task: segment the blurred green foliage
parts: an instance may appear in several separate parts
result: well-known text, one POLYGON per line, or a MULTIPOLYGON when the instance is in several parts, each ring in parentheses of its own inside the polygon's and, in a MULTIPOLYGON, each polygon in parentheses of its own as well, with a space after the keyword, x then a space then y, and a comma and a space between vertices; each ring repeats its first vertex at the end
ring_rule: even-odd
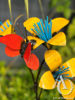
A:
POLYGON ((63 13, 64 17, 69 18, 72 12, 72 10, 70 8, 71 0, 50 0, 49 7, 52 11, 53 12, 58 13, 63 13), (54 10, 52 10, 52 9, 53 9, 54 10))
POLYGON ((68 30, 67 30, 69 38, 73 40, 74 37, 75 39, 75 18, 73 18, 71 23, 68 27, 68 30))
MULTIPOLYGON (((26 67, 23 65, 23 67, 21 66, 22 67, 17 69, 17 68, 10 69, 9 67, 5 66, 5 62, 0 62, 0 100, 35 100, 35 96, 34 92, 32 79, 30 74, 26 67)), ((44 90, 41 96, 41 100, 51 100, 49 99, 53 100, 53 97, 58 97, 60 96, 58 92, 57 93, 57 89, 53 90, 45 91, 44 90)), ((34 73, 36 77, 36 70, 34 73)))

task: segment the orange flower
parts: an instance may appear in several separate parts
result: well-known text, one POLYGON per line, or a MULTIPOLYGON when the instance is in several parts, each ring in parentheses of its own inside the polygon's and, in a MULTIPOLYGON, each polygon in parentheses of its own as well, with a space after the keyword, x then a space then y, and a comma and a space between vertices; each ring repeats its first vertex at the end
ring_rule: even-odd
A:
POLYGON ((59 80, 59 81, 57 81, 58 84, 59 82, 60 81, 60 90, 62 94, 62 96, 66 99, 72 98, 70 99, 73 100, 75 97, 75 84, 73 83, 72 83, 73 82, 69 79, 75 77, 75 58, 73 58, 69 60, 63 64, 62 65, 62 60, 60 54, 55 50, 47 50, 45 53, 45 61, 50 69, 50 70, 45 72, 42 76, 39 83, 39 87, 45 89, 49 89, 47 90, 52 89, 53 89, 58 85, 54 85, 56 84, 56 82, 57 78, 61 78, 58 76, 62 75, 63 79, 66 79, 64 81, 67 88, 68 89, 63 89, 63 85, 60 79, 59 80), (71 88, 71 83, 72 85, 72 86, 71 88), (73 90, 72 88, 73 87, 73 90), (72 89, 72 92, 71 90, 72 89))
POLYGON ((51 20, 50 21, 48 24, 48 16, 47 18, 43 23, 43 20, 36 17, 31 17, 33 18, 30 18, 24 22, 24 27, 26 27, 26 29, 34 36, 28 36, 28 40, 31 40, 29 41, 33 40, 37 41, 36 42, 34 46, 33 45, 33 49, 37 48, 38 46, 45 42, 52 45, 65 46, 66 44, 66 37, 64 33, 65 32, 59 32, 61 29, 69 23, 69 20, 68 20, 64 18, 55 18, 51 20), (54 36, 53 36, 56 31, 58 33, 54 36), (39 37, 36 37, 37 36, 39 37))
POLYGON ((0 30, 0 35, 4 36, 12 33, 12 23, 7 19, 2 25, 2 21, 1 23, 0 30))

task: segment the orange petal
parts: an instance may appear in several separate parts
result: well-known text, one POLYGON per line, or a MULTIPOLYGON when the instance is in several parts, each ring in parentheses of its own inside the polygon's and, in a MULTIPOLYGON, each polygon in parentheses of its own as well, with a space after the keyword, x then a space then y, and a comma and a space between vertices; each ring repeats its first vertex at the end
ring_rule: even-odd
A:
POLYGON ((54 45, 61 46, 65 46, 66 44, 66 37, 64 33, 63 32, 59 32, 58 34, 53 37, 53 38, 48 41, 49 44, 54 45))
POLYGON ((69 23, 69 20, 68 20, 64 18, 54 18, 52 21, 52 35, 54 32, 58 32, 59 31, 65 26, 69 23))
POLYGON ((55 50, 47 50, 45 53, 45 61, 49 67, 51 71, 55 71, 59 66, 62 62, 62 59, 60 54, 55 50))
POLYGON ((55 88, 55 80, 51 72, 49 71, 48 71, 44 73, 41 78, 39 83, 39 87, 45 89, 51 89, 55 88))
POLYGON ((69 77, 75 77, 75 58, 73 58, 64 63, 61 67, 64 66, 64 68, 65 68, 69 67, 69 71, 68 71, 63 74, 69 74, 68 78, 69 77))
POLYGON ((32 40, 36 41, 33 47, 33 49, 35 49, 43 43, 44 43, 44 41, 36 37, 32 36, 28 36, 27 38, 28 40, 32 40))
MULTIPOLYGON (((9 20, 6 20, 3 24, 6 28, 5 30, 2 25, 0 27, 3 31, 0 30, 0 35, 4 36, 9 34, 13 33, 14 29, 12 27, 12 25, 11 25, 9 20), (8 27, 6 23, 10 24, 9 25, 9 27, 8 27)), ((14 31, 14 33, 15 33, 15 32, 14 31)))
POLYGON ((40 19, 36 17, 31 17, 33 18, 30 18, 23 23, 24 27, 26 27, 27 30, 34 35, 37 35, 30 29, 34 29, 34 26, 32 25, 37 24, 38 21, 39 23, 40 19))

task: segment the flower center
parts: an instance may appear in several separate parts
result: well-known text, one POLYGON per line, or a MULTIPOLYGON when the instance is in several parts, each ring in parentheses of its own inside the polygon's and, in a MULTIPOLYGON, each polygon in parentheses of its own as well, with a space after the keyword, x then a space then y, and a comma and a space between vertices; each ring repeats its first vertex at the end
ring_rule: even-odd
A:
POLYGON ((57 77, 59 82, 60 80, 60 78, 61 74, 64 80, 67 79, 65 78, 71 79, 71 77, 69 77, 69 74, 65 74, 65 72, 69 71, 69 67, 65 68, 64 67, 64 66, 58 69, 58 71, 54 72, 53 71, 53 75, 56 81, 57 77))
POLYGON ((51 30, 52 28, 52 23, 51 19, 49 24, 48 21, 48 15, 46 19, 43 23, 43 20, 41 18, 40 21, 38 23, 33 25, 34 27, 35 28, 30 30, 33 30, 40 39, 45 41, 46 42, 52 38, 51 30))

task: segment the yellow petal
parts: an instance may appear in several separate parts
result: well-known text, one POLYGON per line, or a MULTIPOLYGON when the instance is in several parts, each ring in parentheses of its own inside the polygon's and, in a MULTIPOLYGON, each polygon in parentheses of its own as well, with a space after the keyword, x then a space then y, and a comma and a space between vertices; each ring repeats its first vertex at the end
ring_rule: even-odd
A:
POLYGON ((55 50, 47 50, 45 53, 45 61, 49 67, 51 71, 55 71, 59 66, 62 62, 62 59, 60 54, 55 50))
POLYGON ((30 18, 23 23, 24 27, 26 27, 27 30, 34 35, 36 34, 30 29, 34 29, 34 26, 32 25, 37 24, 38 21, 39 23, 40 19, 36 17, 31 17, 33 18, 30 18))
POLYGON ((4 36, 10 34, 11 34, 14 29, 12 29, 12 25, 11 25, 9 20, 6 20, 3 24, 6 28, 5 30, 4 28, 1 24, 0 28, 4 30, 2 32, 0 29, 0 35, 4 36), (8 27, 6 23, 9 23, 7 24, 11 26, 8 27))
POLYGON ((52 35, 54 32, 58 32, 59 31, 65 26, 69 23, 69 20, 68 20, 64 18, 54 18, 52 21, 52 35))
POLYGON ((51 89, 55 88, 55 80, 51 72, 49 71, 48 71, 44 73, 41 78, 39 83, 39 87, 45 89, 51 89))
POLYGON ((36 42, 33 47, 33 49, 35 49, 43 43, 44 43, 44 41, 36 37, 32 36, 28 36, 27 39, 30 40, 35 40, 36 42))
POLYGON ((59 32, 58 34, 53 37, 53 38, 48 41, 49 44, 54 45, 61 46, 65 46, 66 44, 66 37, 64 33, 63 32, 59 32))
POLYGON ((73 58, 64 63, 61 67, 64 66, 65 68, 69 67, 69 71, 68 71, 63 74, 69 74, 69 77, 75 77, 75 58, 73 58))
POLYGON ((75 86, 71 80, 68 79, 64 80, 65 84, 67 88, 68 89, 64 89, 62 82, 60 85, 60 90, 62 94, 62 97, 63 95, 64 99, 69 100, 74 100, 75 96, 75 86))

